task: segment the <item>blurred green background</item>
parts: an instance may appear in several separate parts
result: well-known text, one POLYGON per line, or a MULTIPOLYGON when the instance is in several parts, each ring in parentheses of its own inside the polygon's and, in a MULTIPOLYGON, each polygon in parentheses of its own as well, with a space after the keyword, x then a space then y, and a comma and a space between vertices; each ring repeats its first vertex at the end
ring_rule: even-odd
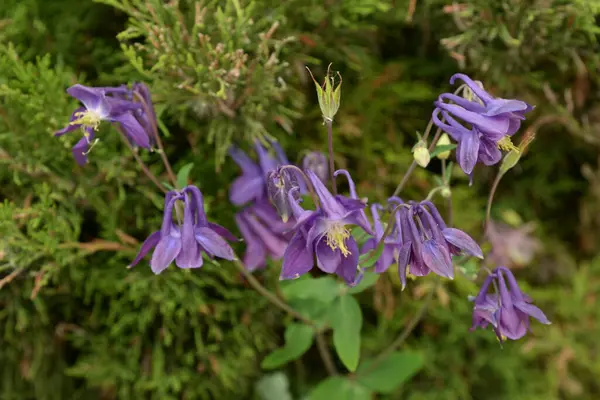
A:
MULTIPOLYGON (((492 216, 505 226, 499 243, 526 290, 554 323, 550 326, 534 325, 532 335, 500 346, 491 331, 468 332, 471 322, 469 296, 478 286, 462 276, 438 290, 428 313, 404 347, 424 353, 426 366, 401 389, 380 399, 442 400, 465 399, 595 399, 600 397, 600 298, 600 0, 473 0, 455 3, 439 0, 205 0, 2 0, 0 7, 0 399, 231 399, 260 397, 253 388, 265 373, 259 366, 262 357, 282 343, 283 315, 251 290, 231 265, 209 266, 195 272, 172 269, 155 277, 144 262, 133 270, 125 270, 141 241, 160 224, 162 200, 110 127, 103 127, 86 168, 78 168, 69 152, 78 135, 54 138, 51 133, 65 125, 76 103, 64 90, 76 82, 99 87, 142 80, 151 87, 161 122, 166 150, 175 169, 193 161, 191 180, 205 192, 210 218, 236 231, 226 191, 239 169, 224 156, 231 142, 246 148, 257 135, 271 135, 280 141, 294 162, 307 150, 326 150, 326 134, 306 66, 322 78, 329 62, 343 75, 342 104, 334 126, 337 165, 351 170, 361 196, 380 202, 386 201, 412 160, 410 149, 427 123, 437 94, 450 90, 448 78, 460 70, 483 82, 488 90, 501 97, 517 97, 537 106, 520 132, 530 129, 538 135, 524 159, 501 181, 492 216)), ((412 281, 403 293, 392 272, 359 297, 365 317, 362 353, 371 355, 393 339, 412 316, 432 282, 429 278, 412 281)), ((480 239, 486 198, 496 170, 479 167, 472 186, 458 173, 453 188, 455 225, 480 239)), ((303 395, 325 374, 314 348, 302 360, 283 369, 295 394, 303 395)), ((441 164, 436 160, 425 170, 417 170, 403 196, 419 200, 432 188, 441 164)), ((141 155, 162 179, 167 180, 158 155, 141 155)), ((277 283, 278 265, 256 275, 268 286, 277 283)))

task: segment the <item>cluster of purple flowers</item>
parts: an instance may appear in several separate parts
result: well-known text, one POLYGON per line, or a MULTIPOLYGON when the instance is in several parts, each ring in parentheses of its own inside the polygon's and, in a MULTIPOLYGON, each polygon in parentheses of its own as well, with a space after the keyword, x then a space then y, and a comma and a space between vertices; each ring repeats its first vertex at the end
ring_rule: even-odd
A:
POLYGON ((454 94, 446 93, 440 95, 435 103, 436 107, 432 116, 434 124, 444 131, 458 143, 456 155, 459 165, 467 175, 472 176, 475 165, 480 162, 488 166, 497 164, 502 158, 501 149, 510 149, 511 143, 509 138, 517 132, 520 127, 521 121, 525 119, 524 114, 532 111, 534 107, 521 100, 510 100, 494 97, 486 91, 477 83, 464 74, 454 74, 449 81, 452 85, 457 78, 463 81, 472 94, 472 100, 454 94), (443 120, 439 119, 441 113, 443 120), (464 123, 459 122, 457 118, 464 123))
MULTIPOLYGON (((326 187, 329 170, 326 155, 317 152, 309 153, 304 159, 301 169, 290 164, 278 142, 267 143, 274 155, 262 143, 255 141, 256 161, 238 147, 230 147, 229 154, 243 173, 232 182, 229 195, 231 203, 242 208, 234 217, 246 246, 242 262, 249 271, 265 267, 268 259, 283 259, 280 279, 295 279, 317 267, 321 272, 339 275, 350 287, 358 284, 362 278, 361 255, 380 254, 374 265, 374 272, 383 273, 396 263, 403 290, 406 285, 407 274, 423 277, 431 272, 452 280, 455 274, 452 257, 462 254, 483 258, 483 251, 470 236, 459 229, 448 227, 433 203, 429 200, 405 202, 397 197, 390 198, 386 208, 374 203, 370 207, 373 227, 366 216, 367 201, 358 197, 354 183, 348 171, 339 169, 332 176, 344 175, 348 181, 349 195, 333 194, 326 187), (357 226, 371 236, 360 247, 350 230, 357 226), (314 209, 304 209, 301 204, 308 193, 313 197, 314 209), (390 215, 387 224, 382 221, 380 211, 390 215)), ((477 162, 492 166, 501 160, 501 149, 511 149, 510 137, 518 130, 524 115, 534 108, 523 101, 494 98, 468 76, 456 74, 450 80, 461 79, 470 92, 471 99, 448 93, 439 96, 432 118, 434 123, 458 142, 457 159, 464 172, 471 176, 477 162)), ((194 185, 166 192, 162 227, 147 238, 130 266, 134 266, 153 249, 150 267, 158 275, 174 261, 179 268, 200 268, 203 264, 203 256, 234 260, 235 254, 227 241, 238 241, 225 227, 207 221, 202 194, 194 185)), ((137 82, 132 87, 96 88, 74 85, 66 91, 84 104, 73 113, 69 125, 55 134, 59 136, 80 128, 85 136, 73 147, 73 154, 79 165, 84 163, 101 120, 115 123, 132 145, 151 149, 156 137, 156 118, 148 88, 137 82)), ((529 329, 529 316, 545 324, 549 322, 541 310, 531 304, 531 299, 522 293, 509 269, 499 266, 487 277, 478 295, 474 297, 473 328, 492 326, 499 339, 519 339, 529 329), (492 285, 499 293, 488 293, 492 285)))
POLYGON ((103 87, 93 88, 77 84, 67 89, 67 93, 80 101, 83 105, 74 111, 67 126, 56 132, 54 136, 60 136, 78 129, 82 130, 84 136, 72 148, 73 156, 79 165, 87 164, 87 157, 95 138, 95 134, 103 120, 118 124, 121 130, 127 139, 132 145, 149 149, 153 147, 156 125, 156 118, 151 99, 149 90, 144 83, 134 83, 131 89, 124 85, 117 87, 103 87))

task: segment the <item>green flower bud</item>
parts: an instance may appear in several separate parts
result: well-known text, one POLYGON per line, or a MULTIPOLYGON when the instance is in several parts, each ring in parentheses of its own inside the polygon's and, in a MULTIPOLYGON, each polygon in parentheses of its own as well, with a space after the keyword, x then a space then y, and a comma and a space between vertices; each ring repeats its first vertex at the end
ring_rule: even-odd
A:
POLYGON ((519 161, 521 156, 521 152, 517 149, 514 149, 507 153, 502 162, 500 168, 500 173, 503 174, 514 167, 519 161))
MULTIPOLYGON (((436 147, 439 146, 446 146, 451 144, 451 142, 449 136, 445 133, 443 133, 439 138, 437 142, 436 147)), ((449 151, 444 151, 438 154, 437 153, 437 158, 441 160, 445 160, 449 158, 451 152, 448 150, 449 151)))
POLYGON ((413 155, 414 159, 418 165, 424 168, 429 164, 431 157, 426 145, 423 141, 419 141, 413 149, 413 155))
POLYGON ((341 92, 342 78, 338 71, 339 84, 334 87, 335 81, 334 77, 330 75, 330 71, 331 63, 327 70, 327 76, 322 86, 320 86, 313 76, 311 71, 307 68, 316 87, 319 105, 325 122, 332 122, 335 115, 339 108, 341 100, 341 92))
POLYGON ((451 197, 452 193, 450 188, 448 186, 444 186, 440 191, 440 195, 444 198, 448 198, 451 197))

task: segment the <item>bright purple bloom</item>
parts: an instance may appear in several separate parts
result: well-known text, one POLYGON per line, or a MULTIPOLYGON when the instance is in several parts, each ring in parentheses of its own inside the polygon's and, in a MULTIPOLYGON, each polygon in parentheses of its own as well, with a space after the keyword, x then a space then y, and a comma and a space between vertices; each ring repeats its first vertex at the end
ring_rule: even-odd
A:
POLYGON ((497 267, 485 280, 477 296, 469 299, 474 302, 472 331, 478 328, 485 328, 491 324, 498 338, 501 342, 505 339, 517 340, 524 336, 529 329, 530 325, 529 317, 533 317, 543 324, 550 324, 550 322, 542 311, 532 304, 532 299, 521 291, 515 278, 511 271, 504 267, 497 267), (488 294, 492 282, 494 281, 499 293, 488 294))
MULTIPOLYGON (((379 273, 385 272, 392 264, 398 261, 399 250, 400 250, 402 243, 398 228, 399 224, 398 223, 384 240, 384 247, 380 257, 375 264, 374 272, 379 273)), ((383 208, 378 204, 371 204, 371 211, 375 235, 367 240, 363 245, 361 249, 361 254, 365 254, 375 249, 382 238, 383 238, 385 231, 380 218, 378 210, 383 208)))
POLYGON ((64 128, 56 132, 54 136, 61 136, 69 132, 79 129, 83 131, 84 137, 73 147, 72 151, 75 159, 81 166, 87 162, 87 154, 91 146, 97 129, 102 121, 118 122, 130 141, 139 147, 151 148, 150 139, 134 115, 140 113, 140 104, 127 100, 129 92, 126 86, 117 87, 93 88, 77 84, 67 89, 67 93, 82 102, 83 106, 76 109, 71 116, 69 124, 64 128))
POLYGON ((180 191, 170 191, 166 194, 162 229, 151 234, 142 245, 138 254, 129 267, 134 267, 150 250, 154 249, 150 263, 153 272, 158 275, 174 261, 179 268, 200 268, 203 264, 202 251, 210 257, 216 257, 230 260, 234 259, 233 251, 225 239, 230 240, 236 240, 234 236, 225 228, 219 225, 208 222, 204 210, 203 196, 197 187, 191 185, 180 191), (177 201, 184 202, 183 223, 174 223, 172 214, 177 201))
POLYGON ((329 170, 327 157, 324 153, 316 151, 312 151, 307 154, 303 159, 302 166, 303 170, 312 170, 322 182, 326 183, 328 179, 329 170))
POLYGON ((436 108, 433 113, 433 122, 440 128, 458 142, 457 155, 458 162, 465 173, 471 175, 477 161, 492 166, 501 160, 501 153, 498 147, 498 142, 505 138, 513 135, 519 128, 525 114, 532 110, 532 106, 523 101, 495 98, 464 74, 456 74, 449 79, 452 85, 456 79, 462 80, 468 87, 477 99, 471 100, 449 93, 441 94, 435 104, 436 108), (442 122, 439 117, 440 111, 447 122, 442 122), (465 126, 455 119, 457 118, 469 125, 465 126))
MULTIPOLYGON (((315 211, 304 210, 293 198, 293 193, 289 194, 293 212, 297 222, 294 230, 295 232, 285 252, 280 279, 294 279, 311 270, 315 263, 314 258, 315 254, 317 267, 327 273, 335 273, 340 276, 350 285, 358 284, 357 272, 359 255, 358 245, 348 230, 347 225, 358 225, 367 232, 372 234, 369 224, 365 217, 364 212, 365 203, 357 198, 355 194, 350 198, 341 195, 333 196, 313 171, 307 169, 306 173, 318 197, 320 204, 315 211)), ((337 172, 346 174, 352 187, 354 187, 352 180, 345 170, 337 172)))
POLYGON ((398 223, 402 244, 399 251, 398 260, 398 273, 404 289, 406 282, 406 272, 408 265, 410 274, 417 276, 427 276, 432 271, 438 275, 453 279, 454 271, 451 255, 459 255, 463 251, 468 254, 479 258, 483 258, 482 250, 476 242, 463 231, 453 228, 448 228, 442 218, 434 204, 429 201, 423 201, 419 203, 410 202, 410 207, 402 207, 399 211, 398 223))
POLYGON ((267 175, 267 186, 268 196, 271 203, 276 209, 283 222, 287 222, 293 213, 291 207, 288 194, 291 192, 298 195, 295 200, 299 199, 300 186, 296 174, 291 170, 283 166, 271 171, 267 175))
POLYGON ((277 260, 282 258, 291 236, 288 232, 293 228, 295 221, 282 222, 275 210, 267 200, 263 200, 252 205, 237 213, 235 217, 236 223, 246 244, 246 251, 243 258, 243 263, 250 272, 266 266, 266 261, 267 257, 277 260))

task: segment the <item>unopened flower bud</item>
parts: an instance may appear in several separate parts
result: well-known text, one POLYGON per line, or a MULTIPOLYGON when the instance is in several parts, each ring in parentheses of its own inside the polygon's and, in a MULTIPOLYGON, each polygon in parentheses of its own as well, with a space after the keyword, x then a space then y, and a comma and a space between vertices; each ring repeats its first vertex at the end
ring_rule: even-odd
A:
POLYGON ((521 156, 521 152, 517 149, 514 149, 507 153, 502 162, 500 168, 500 173, 503 174, 514 167, 518 162, 519 161, 521 156))
POLYGON ((327 75, 322 86, 319 85, 312 74, 310 70, 308 70, 315 84, 318 96, 318 100, 325 122, 332 122, 335 115, 339 108, 341 100, 341 91, 342 79, 340 73, 337 74, 340 79, 338 85, 334 87, 335 80, 333 76, 330 76, 330 71, 331 63, 327 70, 327 75))
POLYGON ((326 183, 328 178, 329 171, 327 158, 325 154, 321 152, 314 151, 307 154, 304 158, 302 164, 303 169, 305 170, 309 169, 313 171, 322 182, 326 183))
MULTIPOLYGON (((292 214, 292 210, 288 194, 293 189, 299 189, 297 178, 294 173, 281 167, 271 171, 267 174, 267 189, 269 198, 271 202, 284 222, 287 222, 292 214)), ((298 190, 294 190, 294 197, 298 197, 298 190)))
POLYGON ((440 191, 440 195, 445 198, 447 198, 451 197, 452 193, 450 188, 448 186, 444 186, 440 191))
MULTIPOLYGON (((451 142, 449 136, 445 133, 443 133, 438 140, 436 146, 446 146, 451 144, 451 142)), ((439 152, 441 153, 437 154, 437 158, 441 160, 445 160, 449 158, 450 154, 450 150, 446 150, 448 151, 439 152)))
POLYGON ((423 141, 419 141, 413 149, 413 153, 414 159, 418 165, 424 168, 429 164, 431 157, 426 145, 423 141))

